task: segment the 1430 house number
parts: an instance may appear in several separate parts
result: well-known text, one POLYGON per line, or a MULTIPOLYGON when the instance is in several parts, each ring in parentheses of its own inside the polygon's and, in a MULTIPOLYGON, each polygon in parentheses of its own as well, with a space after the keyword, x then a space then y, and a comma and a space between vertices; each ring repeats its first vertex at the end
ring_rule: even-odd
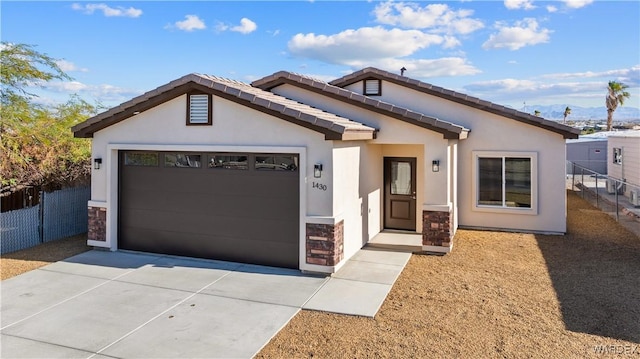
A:
POLYGON ((324 191, 328 190, 327 189, 327 186, 323 184, 315 182, 312 182, 312 188, 318 189, 324 191))

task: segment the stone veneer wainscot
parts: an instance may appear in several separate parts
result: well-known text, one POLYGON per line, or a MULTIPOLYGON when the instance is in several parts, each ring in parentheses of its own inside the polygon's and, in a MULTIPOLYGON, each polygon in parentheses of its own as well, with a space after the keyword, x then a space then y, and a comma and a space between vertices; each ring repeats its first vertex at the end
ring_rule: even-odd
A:
POLYGON ((442 247, 442 252, 449 252, 452 243, 453 228, 451 219, 452 213, 443 211, 423 211, 423 221, 422 242, 423 246, 438 247, 442 247))
POLYGON ((96 241, 106 241, 106 208, 100 207, 94 207, 88 206, 88 239, 96 241))
POLYGON ((306 263, 311 264, 330 266, 336 266, 344 257, 344 222, 342 221, 334 225, 326 224, 306 223, 306 263))

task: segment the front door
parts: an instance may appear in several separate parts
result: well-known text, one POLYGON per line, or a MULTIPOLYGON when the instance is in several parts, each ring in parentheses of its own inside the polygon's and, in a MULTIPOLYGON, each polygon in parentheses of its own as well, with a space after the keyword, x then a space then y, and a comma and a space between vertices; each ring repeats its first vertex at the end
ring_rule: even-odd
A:
POLYGON ((408 230, 412 231, 416 231, 416 158, 384 157, 384 178, 385 194, 384 227, 388 229, 408 230))

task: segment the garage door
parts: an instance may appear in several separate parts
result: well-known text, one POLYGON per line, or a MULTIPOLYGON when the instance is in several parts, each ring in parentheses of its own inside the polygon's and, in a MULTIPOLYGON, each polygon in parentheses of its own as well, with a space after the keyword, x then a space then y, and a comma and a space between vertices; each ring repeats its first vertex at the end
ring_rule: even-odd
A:
POLYGON ((298 268, 299 242, 299 187, 298 156, 293 154, 209 153, 120 151, 119 248, 131 250, 251 263, 294 268, 298 268))

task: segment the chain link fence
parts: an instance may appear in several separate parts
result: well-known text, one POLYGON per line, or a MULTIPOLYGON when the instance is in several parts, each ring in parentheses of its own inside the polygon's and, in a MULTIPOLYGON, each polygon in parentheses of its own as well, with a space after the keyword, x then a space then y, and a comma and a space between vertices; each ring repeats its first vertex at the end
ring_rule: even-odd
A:
POLYGON ((640 186, 615 178, 595 172, 589 169, 568 161, 567 166, 567 188, 573 191, 599 209, 615 218, 619 223, 640 237, 640 186))
POLYGON ((39 192, 39 203, 30 207, 0 213, 0 255, 27 248, 43 243, 87 232, 88 214, 87 203, 90 198, 90 187, 75 187, 52 192, 39 192))

